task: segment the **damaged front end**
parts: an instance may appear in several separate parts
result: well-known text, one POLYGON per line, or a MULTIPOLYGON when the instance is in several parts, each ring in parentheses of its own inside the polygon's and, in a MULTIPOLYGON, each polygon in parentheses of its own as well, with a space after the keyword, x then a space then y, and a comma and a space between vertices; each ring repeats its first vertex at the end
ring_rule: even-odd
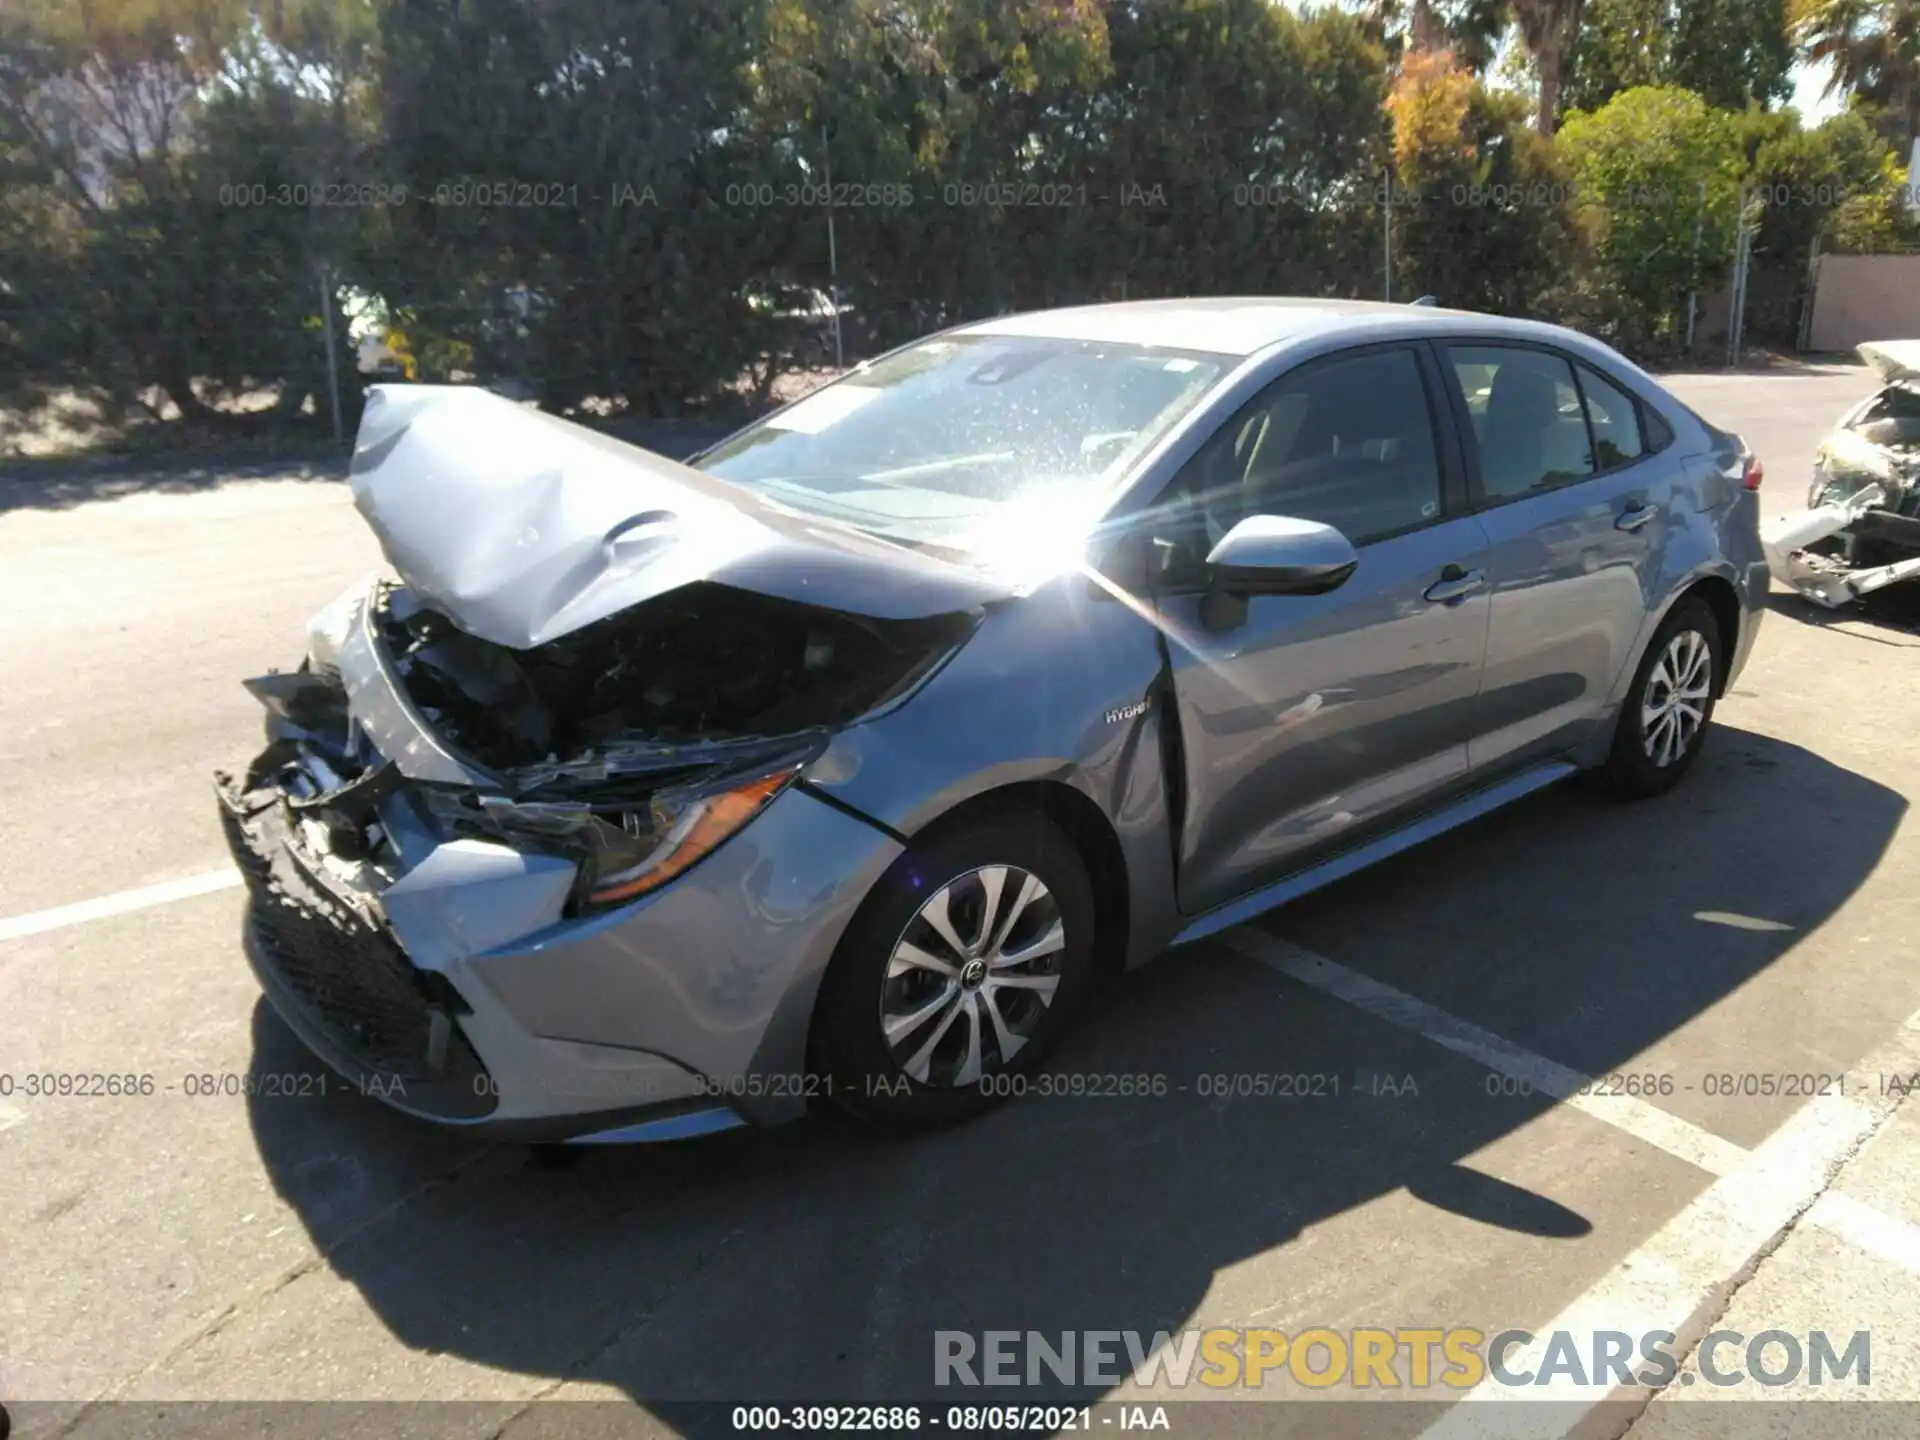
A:
POLYGON ((274 1005, 316 1053, 365 1089, 426 1117, 465 1123, 490 1118, 499 1088, 467 1032, 483 992, 463 989, 466 961, 649 897, 711 855, 771 804, 822 750, 834 730, 899 701, 971 632, 975 615, 882 622, 709 585, 689 586, 546 644, 519 651, 468 635, 400 585, 373 583, 316 616, 302 668, 245 682, 267 712, 268 745, 241 776, 216 777, 227 841, 250 889, 248 953, 274 1005))
POLYGON ((1762 536, 1773 576, 1816 603, 1836 609, 1889 586, 1920 577, 1920 341, 1864 343, 1858 352, 1887 382, 1881 391, 1849 412, 1820 445, 1806 511, 1763 525, 1762 536))
MULTIPOLYGON (((736 967, 746 946, 724 906, 749 906, 764 925, 778 908, 847 905, 831 879, 886 863, 892 836, 817 800, 782 801, 837 730, 901 703, 969 637, 1002 588, 958 566, 749 503, 734 510, 722 482, 480 393, 431 387, 376 393, 355 445, 353 492, 399 578, 355 585, 311 620, 301 667, 245 682, 267 712, 267 747, 242 774, 217 779, 226 837, 250 890, 247 951, 274 1006, 319 1056, 404 1110, 453 1123, 695 1104, 704 1076, 748 1063, 741 1049, 779 1001, 770 981, 704 992, 687 932, 704 932, 736 967), (715 863, 731 901, 668 888, 769 811, 764 840, 715 863), (555 1021, 540 989, 563 953, 609 977, 561 994, 569 1020, 555 1021), (652 987, 612 1023, 569 1005, 603 985, 652 987), (642 930, 602 937, 624 907, 648 911, 642 930)), ((789 958, 756 955, 753 973, 772 977, 789 958)))
POLYGON ((699 582, 542 645, 519 651, 467 634, 401 587, 379 587, 368 597, 371 625, 409 704, 439 739, 485 781, 422 786, 422 802, 444 832, 563 854, 579 868, 571 915, 631 901, 675 878, 747 822, 821 752, 833 730, 884 708, 915 686, 973 630, 976 614, 879 621, 699 582))
POLYGON ((381 897, 405 869, 408 849, 381 813, 380 798, 393 794, 398 772, 390 761, 375 760, 345 775, 313 744, 289 734, 271 741, 241 778, 217 772, 216 785, 225 836, 250 893, 245 949, 263 988, 281 1016, 321 1058, 367 1093, 405 1097, 405 1108, 454 1122, 484 1119, 494 1108, 483 1065, 456 1020, 470 1008, 442 974, 415 967, 392 930, 381 897))

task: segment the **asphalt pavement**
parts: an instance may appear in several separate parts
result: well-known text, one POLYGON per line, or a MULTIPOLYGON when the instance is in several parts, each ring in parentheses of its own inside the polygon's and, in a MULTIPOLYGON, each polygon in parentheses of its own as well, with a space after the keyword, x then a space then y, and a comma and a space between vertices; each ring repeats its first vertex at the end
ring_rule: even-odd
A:
MULTIPOLYGON (((1762 1421, 1828 1435, 1831 1385, 1705 1378, 1693 1343, 1709 1330, 1872 1335, 1874 1367, 1849 1420, 1911 1434, 1920 1403, 1920 1125, 1898 1082, 1920 1068, 1920 839, 1911 736, 1920 732, 1920 634, 1780 595, 1697 769, 1671 798, 1621 806, 1574 785, 1544 793, 1210 943, 1164 957, 1122 981, 1051 1063, 1055 1076, 1144 1076, 1148 1093, 1034 1095, 959 1128, 899 1139, 828 1121, 556 1162, 543 1153, 441 1133, 330 1084, 261 1000, 237 946, 242 894, 229 880, 207 774, 250 751, 259 719, 238 678, 298 658, 305 618, 381 558, 336 478, 203 470, 0 486, 0 1073, 132 1076, 131 1095, 0 1096, 0 1394, 18 1433, 415 1433, 436 1435, 733 1432, 732 1405, 781 1402, 1100 1403, 1096 1429, 1165 1402, 1175 1433, 1419 1433, 1748 1434, 1762 1421), (1206 1390, 1138 1372, 1110 1384, 937 1388, 940 1334, 1427 1328, 1676 1331, 1688 1362, 1657 1397, 1557 1386, 1553 1424, 1490 1381, 1460 1393, 1316 1388, 1282 1365, 1257 1389, 1206 1390), (561 1411, 547 1399, 621 1401, 561 1411)), ((1763 374, 1675 376, 1675 391, 1762 455, 1768 513, 1799 508, 1818 436, 1872 381, 1860 367, 1807 367, 1763 374)))

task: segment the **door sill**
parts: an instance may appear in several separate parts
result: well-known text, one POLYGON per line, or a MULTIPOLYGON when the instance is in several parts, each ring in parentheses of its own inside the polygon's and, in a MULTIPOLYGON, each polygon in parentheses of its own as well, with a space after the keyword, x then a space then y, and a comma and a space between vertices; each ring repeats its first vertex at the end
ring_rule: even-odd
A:
POLYGON ((1337 854, 1200 916, 1175 935, 1170 946, 1184 945, 1228 929, 1266 911, 1324 887, 1575 774, 1578 767, 1562 759, 1540 763, 1485 788, 1476 790, 1439 809, 1430 811, 1373 840, 1337 854))

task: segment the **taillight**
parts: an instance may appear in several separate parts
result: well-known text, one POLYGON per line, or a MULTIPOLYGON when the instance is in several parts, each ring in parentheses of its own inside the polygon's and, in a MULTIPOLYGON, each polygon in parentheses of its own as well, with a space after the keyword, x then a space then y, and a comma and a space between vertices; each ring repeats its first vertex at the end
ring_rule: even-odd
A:
POLYGON ((1750 491, 1759 490, 1764 478, 1764 466, 1758 457, 1750 453, 1745 458, 1745 465, 1743 477, 1744 487, 1750 491))

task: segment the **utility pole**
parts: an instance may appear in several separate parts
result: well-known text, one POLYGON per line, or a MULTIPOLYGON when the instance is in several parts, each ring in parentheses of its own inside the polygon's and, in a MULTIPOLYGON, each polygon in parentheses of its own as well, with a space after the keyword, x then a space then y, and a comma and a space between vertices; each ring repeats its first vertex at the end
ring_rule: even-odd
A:
POLYGON ((327 266, 322 261, 318 269, 321 310, 325 339, 332 432, 335 443, 344 440, 340 401, 334 325, 334 299, 327 266))
POLYGON ((823 124, 822 131, 830 269, 830 297, 836 369, 845 369, 837 277, 837 254, 830 153, 830 139, 828 127, 823 124))
POLYGON ((1706 183, 1700 181, 1687 308, 1685 349, 1689 356, 1693 352, 1698 295, 1700 252, 1703 238, 1704 214, 1706 199, 1706 183))
POLYGON ((1805 351, 1809 346, 1817 301, 1821 256, 1820 234, 1816 231, 1811 242, 1805 293, 1796 336, 1796 350, 1805 351))
POLYGON ((1744 313, 1752 243, 1752 234, 1747 213, 1746 185, 1740 189, 1738 221, 1729 325, 1729 366, 1737 368, 1740 362, 1744 325, 1744 313))
POLYGON ((1392 175, 1390 167, 1383 170, 1384 183, 1383 192, 1383 299, 1390 303, 1392 299, 1392 175))

